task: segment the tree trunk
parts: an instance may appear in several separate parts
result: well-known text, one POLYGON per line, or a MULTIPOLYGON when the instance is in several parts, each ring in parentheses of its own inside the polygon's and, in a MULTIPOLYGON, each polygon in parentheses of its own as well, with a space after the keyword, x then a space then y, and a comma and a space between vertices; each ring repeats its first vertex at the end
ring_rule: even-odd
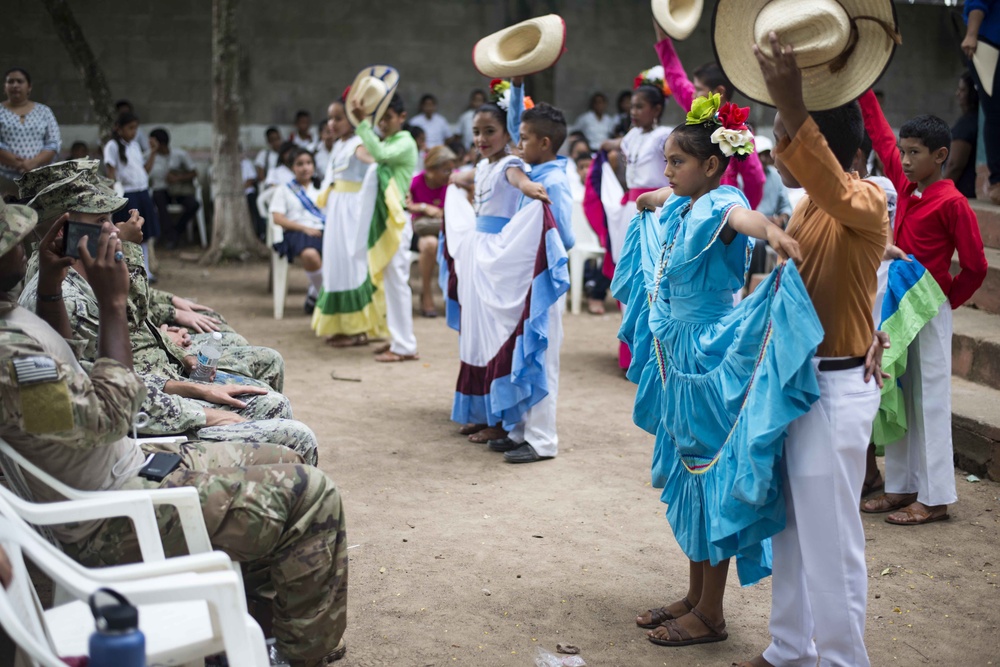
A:
POLYGON ((76 20, 71 8, 66 0, 43 0, 46 9, 50 15, 57 33, 68 52, 73 63, 80 74, 100 129, 100 136, 102 143, 108 139, 112 133, 114 121, 114 109, 110 90, 103 72, 98 63, 80 26, 76 20))
POLYGON ((240 0, 212 0, 213 141, 212 154, 212 189, 214 196, 213 232, 211 246, 200 261, 204 264, 216 263, 224 259, 246 259, 251 256, 267 256, 267 251, 257 238, 249 214, 240 167, 239 136, 241 99, 240 94, 238 28, 240 0))

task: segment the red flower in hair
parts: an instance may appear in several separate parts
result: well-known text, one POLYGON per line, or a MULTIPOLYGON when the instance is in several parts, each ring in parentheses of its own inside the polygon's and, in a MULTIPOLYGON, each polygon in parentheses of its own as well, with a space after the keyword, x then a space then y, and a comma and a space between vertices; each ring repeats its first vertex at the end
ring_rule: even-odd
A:
POLYGON ((503 83, 503 79, 497 78, 495 78, 491 80, 490 84, 490 88, 492 89, 499 84, 503 83))
POLYGON ((724 129, 741 131, 747 129, 746 124, 750 111, 749 107, 741 108, 732 102, 728 102, 719 109, 717 118, 724 129))
POLYGON ((644 80, 642 76, 641 75, 637 75, 634 79, 633 85, 633 89, 636 89, 643 85, 644 80))
POLYGON ((341 102, 346 102, 348 96, 351 89, 351 86, 347 86, 344 90, 340 98, 341 102))

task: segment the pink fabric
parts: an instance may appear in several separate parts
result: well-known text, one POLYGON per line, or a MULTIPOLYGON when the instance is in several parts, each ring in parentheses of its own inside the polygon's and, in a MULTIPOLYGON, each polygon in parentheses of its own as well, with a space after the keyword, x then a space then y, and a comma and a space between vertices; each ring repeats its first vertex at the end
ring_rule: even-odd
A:
MULTIPOLYGON (((670 39, 668 38, 656 43, 655 49, 665 73, 665 77, 673 98, 686 113, 690 111, 692 103, 696 95, 694 85, 689 79, 670 39)), ((734 159, 731 160, 721 180, 721 184, 740 187, 739 180, 742 177, 742 189, 752 209, 756 209, 763 197, 765 178, 764 170, 755 152, 742 161, 734 159)))
POLYGON ((426 183, 424 176, 426 172, 419 172, 411 181, 410 191, 412 202, 416 204, 422 203, 432 205, 438 207, 443 207, 447 187, 447 183, 438 188, 429 188, 426 183))

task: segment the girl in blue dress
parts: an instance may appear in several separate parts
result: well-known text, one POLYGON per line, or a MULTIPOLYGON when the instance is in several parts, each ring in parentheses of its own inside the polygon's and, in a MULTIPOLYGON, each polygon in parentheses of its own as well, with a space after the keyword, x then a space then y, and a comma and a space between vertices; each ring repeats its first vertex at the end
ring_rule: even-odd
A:
POLYGON ((678 602, 642 613, 636 620, 654 643, 672 647, 726 640, 723 600, 730 558, 736 557, 740 582, 746 586, 770 574, 769 537, 784 528, 784 504, 778 467, 787 424, 806 412, 819 393, 810 360, 824 333, 792 261, 781 266, 736 308, 733 293, 742 287, 753 238, 766 240, 783 260, 800 258, 797 243, 750 206, 740 190, 719 184, 731 158, 742 159, 754 150, 752 136, 744 124, 749 110, 721 104, 716 96, 696 99, 685 124, 675 129, 664 146, 670 187, 640 196, 613 282, 614 297, 628 305, 619 336, 635 354, 627 376, 639 385, 633 415, 635 423, 656 436, 652 468, 653 486, 659 488, 675 538, 691 561, 688 594, 678 602), (662 206, 659 220, 650 212, 662 206))

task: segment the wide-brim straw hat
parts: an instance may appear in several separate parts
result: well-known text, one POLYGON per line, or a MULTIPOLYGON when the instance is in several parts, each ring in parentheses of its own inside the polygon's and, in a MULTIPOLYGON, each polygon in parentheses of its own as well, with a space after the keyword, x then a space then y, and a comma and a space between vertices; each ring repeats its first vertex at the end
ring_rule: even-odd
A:
POLYGON ((350 111, 353 99, 360 100, 367 119, 371 121, 373 126, 378 124, 386 110, 396 90, 399 80, 399 72, 391 66, 379 65, 373 65, 360 71, 352 84, 345 100, 345 105, 349 122, 355 127, 360 123, 350 111))
POLYGON ((774 106, 752 48, 755 43, 767 57, 772 53, 768 35, 775 31, 783 45, 791 45, 802 73, 803 97, 808 110, 817 111, 836 108, 856 99, 876 82, 887 69, 899 39, 895 10, 892 0, 719 0, 713 19, 713 41, 717 60, 734 87, 751 100, 774 106))
POLYGON ((562 18, 554 13, 525 21, 501 30, 479 40, 474 47, 472 56, 475 68, 482 74, 489 77, 504 78, 529 75, 545 70, 557 62, 565 50, 566 26, 562 18))
POLYGON ((686 39, 695 29, 700 19, 703 9, 703 0, 651 0, 651 8, 654 20, 672 39, 679 40, 686 39))

